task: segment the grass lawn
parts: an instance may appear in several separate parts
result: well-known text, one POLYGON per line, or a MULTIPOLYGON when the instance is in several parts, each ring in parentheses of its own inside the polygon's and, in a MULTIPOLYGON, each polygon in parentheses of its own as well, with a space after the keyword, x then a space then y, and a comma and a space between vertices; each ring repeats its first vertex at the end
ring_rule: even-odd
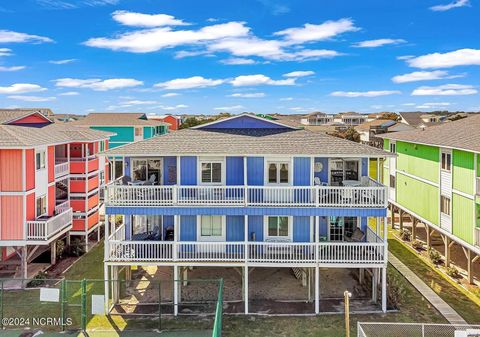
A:
MULTIPOLYGON (((343 314, 312 317, 299 317, 223 316, 223 336, 257 336, 261 337, 276 336, 309 336, 336 337, 344 335, 344 323, 343 314)), ((384 314, 352 315, 351 320, 351 328, 352 336, 356 336, 356 321, 413 322, 447 323, 445 319, 393 268, 389 267, 393 276, 398 279, 398 283, 404 290, 404 295, 401 300, 399 312, 384 314)), ((38 305, 38 291, 31 290, 20 292, 7 292, 4 301, 13 305, 7 306, 5 317, 12 317, 12 315, 23 316, 27 313, 33 316, 59 315, 58 305, 53 304, 48 306, 38 305), (17 306, 21 302, 23 306, 17 306)), ((158 323, 157 319, 140 319, 134 318, 128 319, 118 316, 93 316, 89 315, 87 319, 89 331, 97 331, 106 330, 119 332, 123 330, 145 330, 157 328, 158 323)), ((100 244, 76 262, 65 274, 65 278, 70 280, 93 279, 103 280, 103 244, 100 244)), ((212 329, 212 317, 197 318, 181 317, 177 319, 167 319, 163 321, 163 327, 168 329, 193 330, 199 330, 212 329)), ((103 293, 103 282, 88 283, 88 297, 92 294, 103 293)), ((80 303, 78 287, 72 282, 73 286, 67 290, 72 303, 80 303)), ((73 306, 68 308, 67 315, 79 316, 79 308, 73 306)), ((479 314, 472 311, 471 317, 479 314)), ((398 248, 392 243, 393 249, 398 248)))
POLYGON ((464 318, 467 322, 473 324, 475 323, 480 324, 480 307, 467 297, 463 292, 453 285, 441 275, 435 271, 433 266, 429 266, 414 253, 395 238, 389 238, 389 250, 409 268, 415 273, 441 297, 445 301, 464 318))

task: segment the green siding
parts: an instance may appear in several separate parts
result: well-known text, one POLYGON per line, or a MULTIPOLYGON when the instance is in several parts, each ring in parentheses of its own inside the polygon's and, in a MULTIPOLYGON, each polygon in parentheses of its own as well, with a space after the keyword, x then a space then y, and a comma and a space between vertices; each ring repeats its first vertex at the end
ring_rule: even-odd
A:
POLYGON ((109 149, 115 148, 121 146, 126 145, 131 143, 129 142, 121 142, 117 143, 109 143, 109 149))
POLYGON ((471 200, 455 193, 453 193, 452 198, 452 231, 454 235, 467 242, 473 245, 473 229, 474 225, 473 221, 474 202, 471 200))
POLYGON ((480 177, 480 156, 478 153, 477 156, 477 172, 476 176, 479 177, 480 177))
POLYGON ((439 148, 437 147, 423 145, 397 141, 396 144, 396 148, 398 156, 396 161, 397 165, 397 171, 399 170, 418 177, 437 183, 439 182, 439 148))
POLYGON ((452 156, 453 166, 452 171, 453 185, 453 189, 472 195, 474 194, 474 187, 473 183, 474 179, 474 153, 458 150, 453 150, 452 156))
POLYGON ((429 221, 437 225, 439 224, 439 192, 438 188, 426 183, 409 177, 397 172, 396 183, 396 199, 399 204, 429 221))
POLYGON ((91 126, 90 128, 92 129, 116 133, 116 135, 111 137, 110 136, 110 141, 113 142, 133 142, 134 140, 134 129, 133 127, 111 126, 91 126))
POLYGON ((384 150, 389 151, 390 151, 389 147, 390 141, 389 139, 384 139, 384 150))

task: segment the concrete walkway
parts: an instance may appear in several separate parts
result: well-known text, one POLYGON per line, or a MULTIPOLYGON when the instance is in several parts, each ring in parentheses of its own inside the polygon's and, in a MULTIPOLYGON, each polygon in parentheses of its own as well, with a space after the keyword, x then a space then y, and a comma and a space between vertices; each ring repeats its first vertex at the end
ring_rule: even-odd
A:
POLYGON ((449 305, 442 299, 428 286, 414 273, 404 264, 397 258, 393 254, 389 252, 389 261, 395 269, 396 269, 419 291, 452 325, 467 325, 468 323, 449 305))

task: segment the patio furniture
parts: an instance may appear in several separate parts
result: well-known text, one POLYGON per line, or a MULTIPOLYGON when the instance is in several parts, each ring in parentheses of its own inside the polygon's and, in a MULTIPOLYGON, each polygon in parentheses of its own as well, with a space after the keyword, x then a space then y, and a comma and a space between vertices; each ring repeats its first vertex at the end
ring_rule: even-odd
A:
POLYGON ((147 182, 150 184, 148 185, 154 185, 156 180, 156 175, 154 174, 152 174, 147 182))
POLYGON ((124 176, 120 179, 122 180, 122 184, 124 185, 128 185, 132 180, 130 176, 124 176))
POLYGON ((361 229, 357 228, 356 228, 352 234, 352 236, 351 237, 345 236, 345 241, 350 242, 364 242, 366 235, 361 229))

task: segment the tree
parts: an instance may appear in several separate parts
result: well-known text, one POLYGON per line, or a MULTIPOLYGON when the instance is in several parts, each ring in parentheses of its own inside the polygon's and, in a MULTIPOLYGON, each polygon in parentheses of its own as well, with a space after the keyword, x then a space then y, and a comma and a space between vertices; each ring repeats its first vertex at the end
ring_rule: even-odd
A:
POLYGON ((346 130, 342 131, 338 131, 338 130, 331 133, 330 134, 339 138, 341 138, 356 142, 360 142, 360 134, 353 128, 351 127, 346 130))

